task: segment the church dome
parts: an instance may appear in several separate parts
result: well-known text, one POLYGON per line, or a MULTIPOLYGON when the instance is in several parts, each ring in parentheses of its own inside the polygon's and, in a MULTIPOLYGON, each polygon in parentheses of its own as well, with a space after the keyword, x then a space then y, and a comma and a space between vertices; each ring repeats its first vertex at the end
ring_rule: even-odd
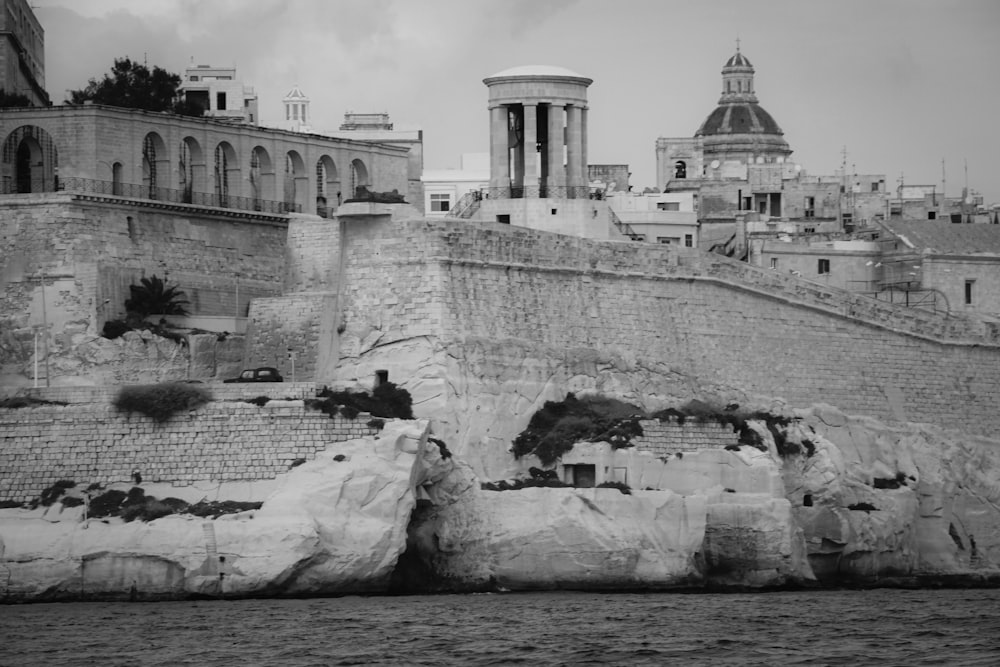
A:
POLYGON ((783 137, 783 131, 771 115, 759 105, 754 89, 754 69, 749 60, 739 50, 727 60, 722 70, 723 90, 717 106, 708 116, 694 135, 703 139, 705 158, 748 160, 754 158, 766 158, 787 157, 792 151, 783 137))

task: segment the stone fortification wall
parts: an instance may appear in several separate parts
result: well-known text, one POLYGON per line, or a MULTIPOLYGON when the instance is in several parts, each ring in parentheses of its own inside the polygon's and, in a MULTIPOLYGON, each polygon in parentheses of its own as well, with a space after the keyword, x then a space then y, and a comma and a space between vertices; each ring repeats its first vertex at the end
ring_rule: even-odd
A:
POLYGON ((70 337, 81 334, 98 335, 104 321, 122 316, 130 285, 138 282, 140 277, 155 274, 184 289, 191 313, 213 315, 245 315, 249 298, 279 294, 284 268, 285 221, 206 215, 204 211, 187 214, 106 201, 89 201, 71 194, 51 193, 4 198, 0 227, 0 364, 26 361, 32 353, 33 335, 30 327, 48 322, 53 356, 70 345, 70 337), (45 296, 43 309, 42 286, 44 276, 45 296))
MULTIPOLYGON (((732 396, 776 396, 799 408, 826 401, 850 412, 894 420, 926 421, 985 433, 1000 429, 1000 415, 992 408, 1000 397, 1000 351, 996 329, 983 323, 894 306, 708 254, 640 244, 598 242, 496 224, 425 220, 381 222, 345 229, 344 316, 340 363, 359 377, 370 371, 357 358, 370 352, 373 365, 393 363, 390 343, 430 338, 455 347, 476 392, 501 394, 510 374, 535 373, 549 389, 561 366, 575 364, 578 353, 614 353, 620 357, 623 378, 631 369, 659 367, 641 393, 657 394, 659 378, 676 378, 732 396), (516 358, 484 358, 467 352, 474 341, 491 341, 517 353, 516 358)), ((428 348, 423 358, 397 354, 399 377, 425 379, 428 348)), ((445 402, 451 387, 472 387, 451 376, 437 384, 445 402)), ((489 344, 475 348, 488 354, 489 344)))
POLYGON ((729 445, 737 445, 739 437, 731 426, 710 422, 685 421, 682 425, 675 421, 643 420, 640 423, 644 434, 631 440, 637 451, 648 451, 660 456, 707 449, 722 449, 729 445))
POLYGON ((367 423, 372 418, 364 414, 351 421, 306 409, 299 401, 273 401, 261 406, 248 403, 212 402, 184 416, 176 416, 161 425, 142 415, 125 416, 106 405, 47 406, 0 411, 0 500, 26 501, 58 480, 110 483, 129 481, 137 470, 146 482, 168 482, 180 486, 196 483, 268 480, 285 471, 295 459, 311 459, 330 444, 376 433, 367 423))

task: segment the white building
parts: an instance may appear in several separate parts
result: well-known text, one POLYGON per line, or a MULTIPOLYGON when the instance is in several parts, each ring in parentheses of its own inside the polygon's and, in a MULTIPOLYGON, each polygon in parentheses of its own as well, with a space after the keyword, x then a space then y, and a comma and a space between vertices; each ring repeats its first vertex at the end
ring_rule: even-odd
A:
POLYGON ((490 177, 490 157, 488 153, 466 153, 461 156, 460 167, 456 169, 425 170, 421 179, 424 192, 424 209, 426 217, 443 217, 468 193, 481 191, 489 185, 490 177))
POLYGON ((199 65, 186 68, 179 91, 189 103, 198 104, 204 109, 204 116, 224 120, 254 125, 259 123, 257 95, 252 87, 245 86, 237 77, 235 67, 213 67, 209 65, 199 65))
POLYGON ((692 192, 652 193, 641 194, 622 192, 615 192, 607 195, 606 199, 612 211, 619 221, 630 229, 634 240, 653 243, 672 244, 687 247, 697 247, 699 228, 696 209, 696 194, 692 192))

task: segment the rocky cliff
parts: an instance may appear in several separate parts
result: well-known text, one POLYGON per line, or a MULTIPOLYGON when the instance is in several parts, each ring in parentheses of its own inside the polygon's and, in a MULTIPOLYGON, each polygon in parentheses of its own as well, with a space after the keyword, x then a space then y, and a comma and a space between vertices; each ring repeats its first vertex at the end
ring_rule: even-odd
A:
POLYGON ((428 440, 428 421, 390 422, 379 436, 333 444, 317 458, 287 472, 260 509, 206 520, 178 514, 143 523, 82 518, 82 509, 0 510, 0 595, 5 600, 134 598, 181 598, 193 595, 263 596, 456 590, 746 588, 827 584, 936 583, 988 584, 1000 580, 1000 449, 997 441, 963 436, 922 425, 890 426, 822 406, 796 413, 782 443, 756 424, 767 452, 750 447, 698 451, 666 461, 629 449, 611 452, 606 444, 578 444, 568 457, 606 456, 631 458, 612 461, 644 471, 630 495, 615 488, 529 488, 505 491, 486 491, 472 468, 428 440))

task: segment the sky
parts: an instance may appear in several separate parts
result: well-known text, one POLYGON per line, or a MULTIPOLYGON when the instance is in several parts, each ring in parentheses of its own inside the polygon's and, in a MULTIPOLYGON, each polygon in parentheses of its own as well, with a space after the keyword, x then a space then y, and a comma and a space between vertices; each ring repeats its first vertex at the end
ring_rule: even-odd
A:
POLYGON ((458 168, 461 154, 489 151, 486 76, 519 65, 555 65, 589 76, 588 163, 629 165, 633 189, 656 185, 656 137, 691 137, 715 106, 722 91, 721 69, 738 44, 755 68, 755 88, 760 103, 779 123, 798 163, 811 175, 827 175, 845 165, 849 173, 884 174, 893 190, 902 178, 906 184, 946 185, 948 196, 958 196, 966 182, 992 203, 1000 200, 1000 0, 616 0, 508 0, 502 4, 485 0, 31 0, 45 33, 46 85, 54 104, 109 71, 116 57, 129 56, 180 74, 190 63, 238 67, 238 76, 258 93, 261 124, 277 124, 283 115, 282 98, 297 84, 310 99, 314 132, 338 129, 345 112, 388 112, 396 127, 423 129, 425 169, 458 168))

